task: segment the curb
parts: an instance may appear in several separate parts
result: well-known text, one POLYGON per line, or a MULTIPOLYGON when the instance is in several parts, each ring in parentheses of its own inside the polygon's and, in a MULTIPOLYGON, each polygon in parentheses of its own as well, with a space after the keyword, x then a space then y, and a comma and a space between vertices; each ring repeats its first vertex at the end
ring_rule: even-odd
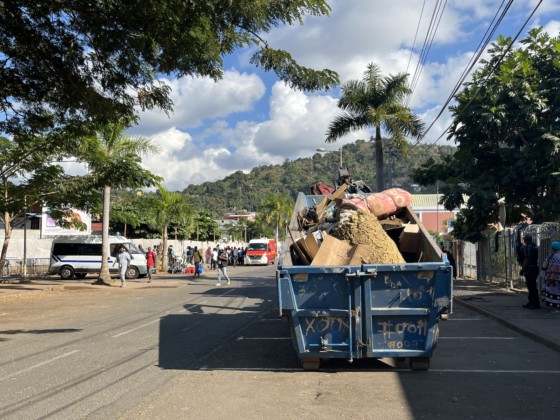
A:
POLYGON ((510 321, 503 318, 490 311, 484 309, 476 305, 466 302, 461 298, 456 298, 453 300, 458 304, 492 319, 504 326, 543 345, 555 351, 560 352, 560 343, 543 337, 536 332, 529 329, 520 327, 510 321))

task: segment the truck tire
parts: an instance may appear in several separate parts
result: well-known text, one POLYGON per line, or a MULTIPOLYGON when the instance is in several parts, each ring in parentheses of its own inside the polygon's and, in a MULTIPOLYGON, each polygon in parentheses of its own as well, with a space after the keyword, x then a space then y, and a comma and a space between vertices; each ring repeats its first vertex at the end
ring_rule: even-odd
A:
POLYGON ((305 371, 315 371, 319 370, 320 364, 320 359, 316 358, 318 359, 306 359, 302 360, 302 366, 305 371))
POLYGON ((74 270, 71 266, 65 265, 59 270, 59 274, 62 279, 67 280, 73 279, 75 275, 74 270))
POLYGON ((410 366, 411 370, 416 371, 425 371, 429 370, 430 364, 430 357, 417 357, 415 358, 410 358, 410 366))
POLYGON ((137 267, 133 266, 129 266, 127 269, 126 273, 125 275, 126 279, 137 279, 139 276, 139 271, 137 267))

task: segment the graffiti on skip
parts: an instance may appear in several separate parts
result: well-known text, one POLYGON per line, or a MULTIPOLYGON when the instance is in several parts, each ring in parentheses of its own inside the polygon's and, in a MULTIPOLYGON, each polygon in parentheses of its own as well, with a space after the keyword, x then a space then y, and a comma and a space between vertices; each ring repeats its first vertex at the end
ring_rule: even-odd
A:
POLYGON ((408 340, 398 341, 392 340, 394 341, 387 341, 386 344, 388 349, 419 349, 423 348, 423 341, 419 340, 408 340))
POLYGON ((306 318, 306 324, 307 324, 305 333, 306 337, 310 333, 322 333, 328 331, 335 331, 338 327, 339 332, 347 330, 349 329, 348 319, 341 317, 313 317, 309 318, 306 318))
POLYGON ((377 332, 383 334, 385 341, 391 340, 393 334, 402 335, 406 333, 415 335, 419 336, 423 336, 427 335, 427 320, 421 319, 416 322, 412 322, 404 321, 406 322, 395 323, 392 321, 386 321, 378 322, 377 325, 381 327, 377 332))

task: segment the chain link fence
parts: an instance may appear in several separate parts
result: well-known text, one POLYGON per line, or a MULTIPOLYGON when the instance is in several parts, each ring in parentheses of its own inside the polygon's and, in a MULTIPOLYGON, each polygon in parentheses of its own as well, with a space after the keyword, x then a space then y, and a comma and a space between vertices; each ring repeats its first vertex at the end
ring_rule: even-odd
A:
POLYGON ((525 278, 519 274, 521 268, 517 261, 517 248, 523 235, 528 234, 532 235, 534 241, 539 247, 539 267, 542 267, 543 261, 551 254, 551 241, 560 240, 560 223, 545 223, 538 225, 520 225, 514 228, 508 228, 500 232, 486 235, 482 240, 475 244, 469 242, 455 241, 453 247, 457 262, 459 277, 470 278, 496 283, 511 288, 525 288, 525 278))
POLYGON ((6 261, 0 274, 0 278, 4 283, 14 278, 35 278, 47 275, 50 262, 50 258, 27 258, 24 265, 24 259, 18 259, 9 258, 6 261))

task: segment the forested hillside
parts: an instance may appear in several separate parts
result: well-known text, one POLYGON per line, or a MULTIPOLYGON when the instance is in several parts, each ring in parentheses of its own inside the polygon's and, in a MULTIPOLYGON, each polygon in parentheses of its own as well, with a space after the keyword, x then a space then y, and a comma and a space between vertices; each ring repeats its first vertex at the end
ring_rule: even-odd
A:
MULTIPOLYGON (((263 197, 270 193, 285 193, 295 199, 299 191, 309 193, 311 187, 317 180, 333 186, 339 163, 339 152, 321 153, 317 152, 311 157, 285 162, 281 165, 262 166, 255 168, 248 174, 238 171, 221 180, 187 187, 183 192, 190 196, 196 208, 210 211, 217 214, 241 210, 256 211, 263 197)), ((424 145, 410 146, 406 156, 388 146, 385 150, 386 187, 397 186, 416 193, 426 193, 435 192, 435 187, 423 188, 414 185, 411 176, 412 170, 432 156, 438 162, 441 156, 451 154, 455 148, 451 146, 437 146, 424 145)), ((343 147, 343 165, 348 168, 354 180, 362 180, 373 189, 375 185, 375 166, 373 142, 359 140, 343 147)), ((328 147, 336 151, 336 144, 328 147)))

